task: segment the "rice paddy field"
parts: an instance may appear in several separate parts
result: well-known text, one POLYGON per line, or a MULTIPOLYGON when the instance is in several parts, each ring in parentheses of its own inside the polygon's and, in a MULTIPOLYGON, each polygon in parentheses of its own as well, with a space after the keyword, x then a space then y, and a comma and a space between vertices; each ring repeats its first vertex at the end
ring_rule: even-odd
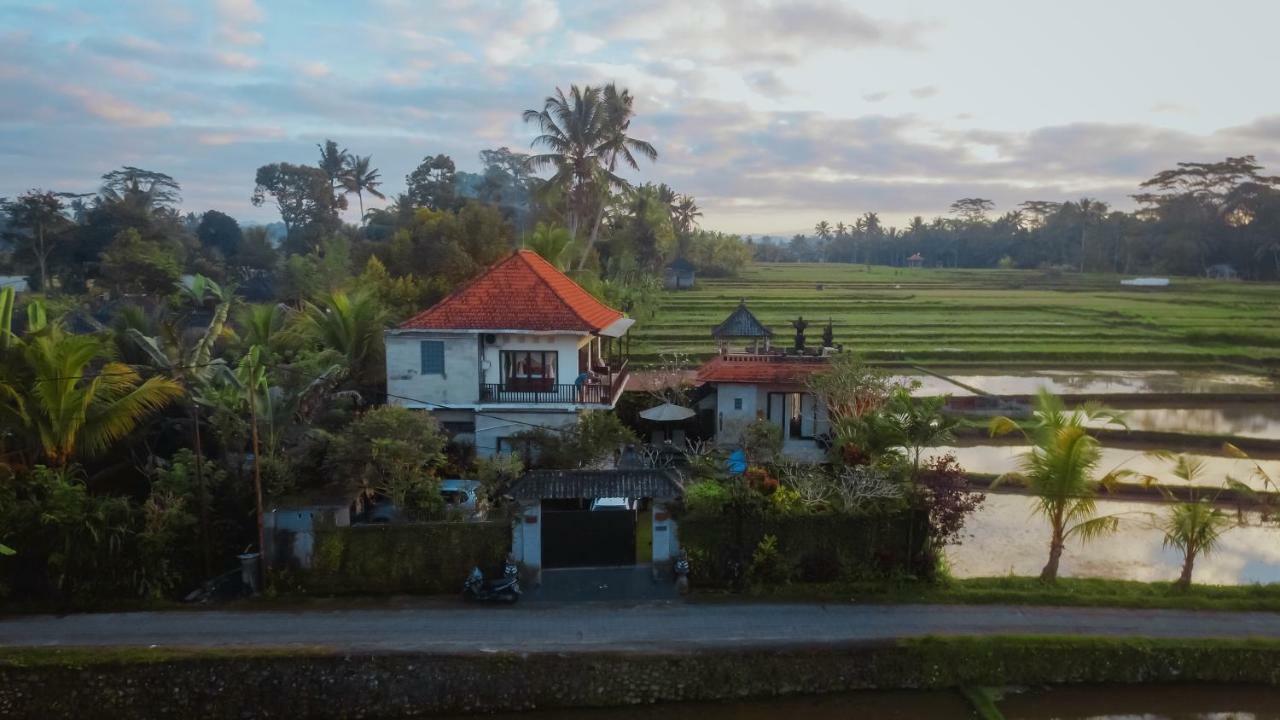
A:
POLYGON ((679 352, 699 360, 716 352, 709 332, 744 298, 753 312, 775 332, 775 343, 790 344, 794 333, 789 323, 801 314, 810 324, 807 333, 811 344, 818 341, 828 318, 834 323, 835 341, 873 360, 953 366, 968 363, 1000 367, 1009 363, 1161 367, 1233 363, 1261 368, 1280 368, 1280 285, 1174 278, 1166 289, 1122 287, 1119 275, 1057 275, 1038 271, 914 269, 838 264, 753 264, 739 278, 699 278, 694 290, 667 291, 652 317, 641 317, 633 333, 633 361, 652 364, 660 354, 679 352))

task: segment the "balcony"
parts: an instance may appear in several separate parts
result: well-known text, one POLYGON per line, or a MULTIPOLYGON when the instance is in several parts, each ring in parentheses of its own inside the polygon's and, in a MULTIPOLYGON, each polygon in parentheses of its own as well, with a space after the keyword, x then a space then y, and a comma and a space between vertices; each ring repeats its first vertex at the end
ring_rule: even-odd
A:
POLYGON ((480 402, 490 404, 537 405, 560 404, 614 406, 630 375, 625 360, 616 367, 611 367, 607 374, 600 375, 597 379, 581 384, 555 384, 548 381, 530 380, 510 381, 506 383, 481 383, 480 388, 480 402))

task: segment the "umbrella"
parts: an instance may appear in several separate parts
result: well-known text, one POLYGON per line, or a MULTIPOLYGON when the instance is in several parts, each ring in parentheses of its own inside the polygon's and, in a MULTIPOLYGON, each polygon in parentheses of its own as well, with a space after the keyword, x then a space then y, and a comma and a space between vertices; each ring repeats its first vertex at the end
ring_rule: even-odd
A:
POLYGON ((675 422, 685 420, 692 417, 696 414, 694 410, 680 406, 667 402, 655 407, 640 412, 640 417, 648 420, 660 422, 675 422))

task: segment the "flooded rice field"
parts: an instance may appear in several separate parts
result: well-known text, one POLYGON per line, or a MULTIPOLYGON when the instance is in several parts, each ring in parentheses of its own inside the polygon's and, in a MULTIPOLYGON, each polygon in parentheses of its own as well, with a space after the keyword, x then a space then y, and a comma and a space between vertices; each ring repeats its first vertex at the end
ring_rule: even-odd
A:
MULTIPOLYGON (((989 493, 980 509, 967 522, 961 544, 947 548, 947 557, 953 574, 958 577, 1037 576, 1048 557, 1049 528, 1045 520, 1034 512, 1036 498, 1024 495, 989 493)), ((1164 509, 1158 503, 1099 500, 1098 515, 1121 515, 1119 532, 1083 545, 1077 540, 1069 541, 1062 557, 1060 571, 1063 576, 1143 581, 1173 581, 1179 575, 1181 558, 1177 551, 1163 548, 1161 532, 1154 526, 1154 514, 1164 509)), ((1245 513, 1242 520, 1245 525, 1228 530, 1213 553, 1196 561, 1195 578, 1196 583, 1231 585, 1280 582, 1280 525, 1273 521, 1265 523, 1256 514, 1245 513)))
MULTIPOLYGON (((1166 685, 1158 686, 1081 686, 1002 690, 996 704, 1006 720, 1280 720, 1280 689, 1254 686, 1166 685)), ((570 720, 766 720, 791 717, 812 720, 831 720, 851 718, 874 718, 878 720, 967 720, 976 716, 966 700, 956 691, 867 691, 835 695, 713 703, 680 703, 618 708, 548 711, 492 716, 498 718, 562 718, 570 720)))
POLYGON ((1280 392, 1280 386, 1275 379, 1263 375, 1231 370, 1197 369, 1157 370, 1127 370, 1037 369, 1014 372, 986 371, 967 369, 935 369, 939 374, 944 375, 958 383, 994 395, 1033 395, 1043 389, 1060 395, 1143 394, 1216 394, 1280 392))
POLYGON ((1189 408, 1157 407, 1126 409, 1122 410, 1127 427, 1132 431, 1165 432, 1188 434, 1221 435, 1280 440, 1280 403, 1255 402, 1251 403, 1221 403, 1210 406, 1189 408))
MULTIPOLYGON (((1201 451, 1182 453, 1203 462, 1203 475, 1197 480, 1196 485, 1221 485, 1227 475, 1258 490, 1280 490, 1273 486, 1268 488, 1265 482, 1256 476, 1256 466, 1260 466, 1270 477, 1273 482, 1280 482, 1280 460, 1261 460, 1243 459, 1207 454, 1201 451)), ((1031 449, 1026 445, 975 445, 967 446, 931 448, 925 455, 954 453, 960 465, 968 472, 997 475, 1019 470, 1022 456, 1031 449)), ((1100 474, 1116 469, 1123 469, 1151 476, 1171 485, 1181 483, 1170 472, 1171 462, 1151 456, 1140 450, 1104 447, 1099 468, 1100 474)))

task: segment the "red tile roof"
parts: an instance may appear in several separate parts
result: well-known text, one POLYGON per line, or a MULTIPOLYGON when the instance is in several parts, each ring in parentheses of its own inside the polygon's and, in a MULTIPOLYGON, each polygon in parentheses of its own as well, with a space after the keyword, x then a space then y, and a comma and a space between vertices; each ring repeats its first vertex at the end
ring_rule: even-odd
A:
POLYGON ((435 305, 401 324, 401 329, 444 329, 591 332, 601 330, 622 317, 622 313, 601 303, 580 286, 536 253, 529 250, 518 250, 489 268, 481 275, 455 291, 435 305))
POLYGON ((804 385, 809 376, 828 367, 827 363, 817 358, 803 360, 773 355, 743 355, 718 356, 706 362, 698 369, 697 382, 793 385, 804 385))

